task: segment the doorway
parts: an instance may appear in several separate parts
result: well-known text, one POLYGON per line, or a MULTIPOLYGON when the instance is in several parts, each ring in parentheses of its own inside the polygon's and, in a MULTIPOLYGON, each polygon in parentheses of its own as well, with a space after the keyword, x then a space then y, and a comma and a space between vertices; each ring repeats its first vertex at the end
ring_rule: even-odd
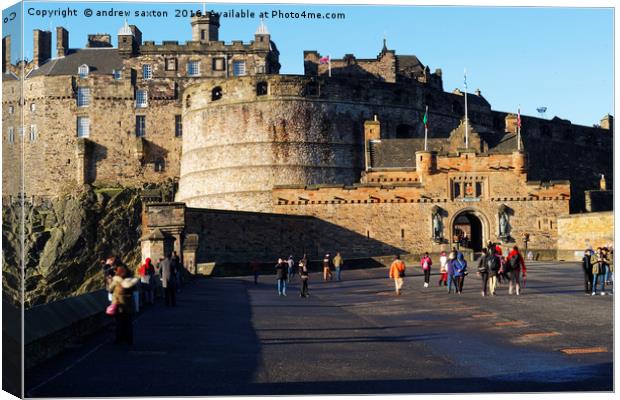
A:
POLYGON ((454 219, 452 233, 453 237, 452 238, 453 242, 459 243, 460 247, 473 250, 475 252, 480 252, 483 247, 483 234, 482 223, 479 217, 477 217, 472 211, 466 211, 461 213, 454 219))

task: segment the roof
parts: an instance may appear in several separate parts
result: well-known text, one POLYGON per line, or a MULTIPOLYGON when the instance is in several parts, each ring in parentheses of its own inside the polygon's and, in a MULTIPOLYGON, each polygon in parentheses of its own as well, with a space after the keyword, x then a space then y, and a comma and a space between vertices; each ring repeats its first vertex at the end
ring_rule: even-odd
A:
POLYGON ((89 66, 90 73, 97 74, 112 74, 114 69, 122 69, 123 65, 122 59, 118 53, 118 49, 114 48, 86 48, 84 49, 71 49, 65 57, 52 59, 30 73, 29 77, 45 75, 49 76, 70 75, 77 75, 79 65, 85 64, 89 66))
POLYGON ((398 72, 415 73, 422 73, 424 70, 424 66, 415 55, 396 55, 397 62, 397 66, 398 72))
POLYGON ((128 20, 125 20, 124 25, 119 29, 118 34, 119 35, 129 35, 133 36, 133 32, 130 27, 127 21, 128 20))

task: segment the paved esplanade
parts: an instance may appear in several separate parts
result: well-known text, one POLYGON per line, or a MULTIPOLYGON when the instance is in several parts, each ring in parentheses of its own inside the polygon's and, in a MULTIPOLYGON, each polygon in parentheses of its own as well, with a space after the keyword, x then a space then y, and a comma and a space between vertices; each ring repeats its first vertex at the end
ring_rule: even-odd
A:
POLYGON ((26 375, 27 396, 149 396, 237 394, 415 393, 426 392, 612 390, 612 296, 584 296, 580 266, 575 263, 556 264, 538 263, 528 268, 530 275, 523 295, 508 297, 505 285, 496 297, 481 298, 478 279, 473 272, 466 278, 464 295, 448 295, 436 285, 437 277, 433 275, 431 287, 425 290, 418 266, 413 277, 410 268, 403 295, 396 298, 385 268, 343 272, 344 281, 323 283, 318 274, 311 274, 310 299, 300 299, 298 292, 298 277, 285 298, 277 296, 274 276, 261 276, 259 286, 254 286, 250 278, 202 279, 184 287, 176 308, 155 307, 142 314, 135 323, 136 342, 132 348, 113 345, 111 330, 106 331, 65 355, 26 375), (582 349, 576 354, 564 353, 565 349, 582 349))

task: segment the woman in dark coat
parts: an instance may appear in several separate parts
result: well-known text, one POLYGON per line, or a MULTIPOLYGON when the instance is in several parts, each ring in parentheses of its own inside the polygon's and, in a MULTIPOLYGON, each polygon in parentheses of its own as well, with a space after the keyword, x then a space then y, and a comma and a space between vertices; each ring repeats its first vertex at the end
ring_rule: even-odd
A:
POLYGON ((277 284, 278 292, 279 296, 286 296, 286 283, 287 279, 288 263, 284 262, 282 258, 279 258, 277 263, 275 267, 276 271, 277 284))

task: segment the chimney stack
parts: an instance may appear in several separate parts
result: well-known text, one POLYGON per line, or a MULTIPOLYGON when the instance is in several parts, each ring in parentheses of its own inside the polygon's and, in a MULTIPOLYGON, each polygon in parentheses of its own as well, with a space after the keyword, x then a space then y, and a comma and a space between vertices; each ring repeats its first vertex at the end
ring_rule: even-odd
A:
POLYGON ((86 47, 89 48, 108 48, 113 47, 111 41, 111 34, 88 34, 88 41, 86 47))
POLYGON ((33 48, 33 62, 36 68, 42 65, 51 58, 51 31, 43 31, 36 28, 33 32, 34 45, 33 48))
POLYGON ((2 55, 3 59, 2 72, 5 73, 10 70, 11 60, 11 56, 10 52, 11 42, 10 35, 8 35, 2 38, 2 55))
POLYGON ((69 46, 69 32, 63 27, 56 27, 56 38, 57 58, 61 58, 68 54, 69 46))

